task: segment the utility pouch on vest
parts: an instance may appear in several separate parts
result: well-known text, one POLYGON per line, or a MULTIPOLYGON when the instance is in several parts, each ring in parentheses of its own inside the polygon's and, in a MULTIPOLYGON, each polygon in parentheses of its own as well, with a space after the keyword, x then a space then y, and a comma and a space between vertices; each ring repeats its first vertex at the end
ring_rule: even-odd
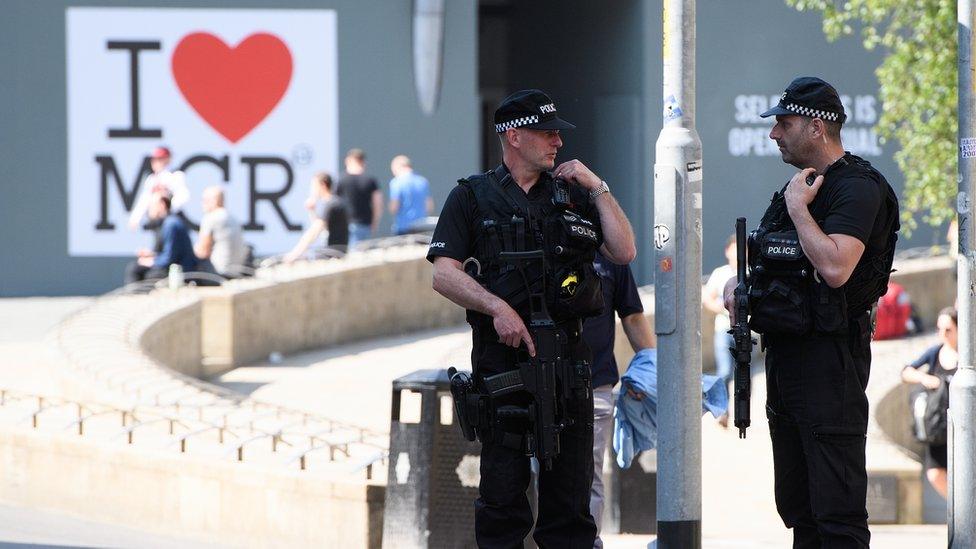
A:
POLYGON ((527 310, 529 297, 528 288, 534 288, 541 287, 543 274, 539 269, 532 266, 526 266, 520 269, 509 266, 502 266, 496 271, 489 272, 486 277, 487 287, 491 292, 502 299, 517 311, 527 310))
POLYGON ((502 253, 521 251, 529 246, 531 238, 530 231, 526 229, 527 221, 523 218, 514 216, 500 223, 490 219, 484 220, 482 225, 483 233, 480 239, 480 258, 492 258, 483 265, 478 261, 479 273, 473 276, 482 286, 505 301, 517 311, 526 310, 528 306, 529 288, 541 287, 543 273, 539 264, 530 262, 520 266, 510 263, 500 262, 496 260, 502 253))
POLYGON ((811 285, 811 290, 813 317, 813 328, 817 333, 840 336, 848 334, 849 328, 846 295, 844 288, 832 288, 816 276, 811 285))
POLYGON ((604 299, 600 279, 592 265, 600 239, 597 230, 592 222, 571 211, 563 211, 554 214, 547 220, 550 252, 553 258, 552 267, 554 283, 550 289, 555 295, 550 301, 554 305, 553 318, 585 317, 596 316, 604 310, 604 299))
POLYGON ((553 314, 554 318, 587 317, 599 315, 604 309, 604 298, 600 279, 591 262, 574 265, 557 267, 554 271, 554 277, 560 287, 552 289, 556 292, 553 314))
POLYGON ((808 293, 810 266, 803 253, 796 230, 763 233, 759 232, 754 233, 750 247, 752 251, 752 272, 750 292, 750 305, 751 309, 750 328, 761 334, 801 335, 809 333, 812 326, 810 305, 807 297, 808 293))

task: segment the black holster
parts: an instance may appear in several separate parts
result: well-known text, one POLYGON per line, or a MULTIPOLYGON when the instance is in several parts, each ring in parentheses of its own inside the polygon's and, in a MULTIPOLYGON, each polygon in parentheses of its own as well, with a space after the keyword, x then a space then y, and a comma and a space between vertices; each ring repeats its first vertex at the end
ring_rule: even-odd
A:
POLYGON ((469 441, 474 441, 480 427, 484 427, 485 419, 488 415, 485 395, 479 394, 468 372, 459 371, 453 367, 449 367, 448 372, 451 384, 451 390, 457 422, 465 439, 469 441))

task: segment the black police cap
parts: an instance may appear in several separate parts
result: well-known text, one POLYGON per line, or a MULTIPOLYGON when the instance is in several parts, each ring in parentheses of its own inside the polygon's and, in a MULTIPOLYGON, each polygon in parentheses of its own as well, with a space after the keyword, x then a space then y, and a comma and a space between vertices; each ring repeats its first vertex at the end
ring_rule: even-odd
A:
POLYGON ((798 115, 813 118, 819 118, 826 121, 838 122, 842 124, 847 120, 843 105, 835 89, 822 79, 814 77, 798 77, 792 81, 782 95, 778 104, 760 115, 762 117, 766 117, 778 115, 798 115))
POLYGON ((541 130, 564 129, 575 129, 574 125, 559 118, 553 101, 548 95, 538 89, 529 89, 515 92, 504 99, 494 113, 495 133, 502 133, 509 129, 518 128, 524 128, 541 130))

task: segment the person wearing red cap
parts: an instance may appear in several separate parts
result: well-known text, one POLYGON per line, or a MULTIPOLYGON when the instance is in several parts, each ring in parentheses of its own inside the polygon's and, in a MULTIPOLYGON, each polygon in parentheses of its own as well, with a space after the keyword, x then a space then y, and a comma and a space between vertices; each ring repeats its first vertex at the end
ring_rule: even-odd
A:
POLYGON ((158 193, 164 193, 171 197, 172 211, 178 214, 191 197, 182 171, 169 171, 168 168, 171 158, 170 150, 162 145, 153 149, 150 156, 150 164, 152 172, 141 185, 139 196, 130 212, 128 225, 131 230, 136 230, 140 228, 145 220, 153 194, 158 193))
POLYGON ((530 481, 529 453, 539 456, 538 515, 533 536, 540 547, 592 548, 597 532, 590 510, 590 489, 593 477, 593 396, 589 378, 592 355, 582 336, 582 319, 600 314, 604 307, 600 281, 592 265, 597 249, 612 263, 627 264, 637 255, 631 226, 606 184, 578 159, 556 164, 556 156, 563 143, 560 131, 576 127, 560 118, 552 98, 538 90, 523 90, 507 97, 495 111, 495 129, 501 142, 503 163, 492 170, 460 180, 447 199, 434 232, 427 257, 433 264, 433 289, 464 308, 473 330, 472 366, 474 382, 487 411, 477 418, 477 434, 482 443, 479 497, 475 503, 475 532, 479 548, 519 548, 533 527, 533 516, 525 494, 530 481), (559 376, 566 398, 565 423, 551 426, 558 434, 558 455, 540 458, 535 436, 541 420, 531 420, 535 427, 526 424, 540 397, 523 389, 488 392, 497 380, 511 379, 541 348, 535 338, 550 321, 540 317, 551 317, 560 362, 576 366, 559 376), (512 260, 532 256, 535 262, 512 260))
MULTIPOLYGON (((834 87, 816 77, 798 77, 789 84, 778 104, 760 116, 777 119, 768 136, 778 145, 783 161, 799 169, 773 200, 750 239, 749 258, 750 329, 762 334, 766 353, 767 411, 774 463, 774 492, 777 509, 786 527, 793 530, 794 548, 866 548, 870 544, 866 506, 867 477, 865 463, 868 402, 865 391, 870 371, 871 308, 886 291, 899 227, 897 198, 884 176, 866 161, 843 150, 841 128, 846 119, 844 107, 834 87)), ((725 306, 734 318, 734 277, 725 287, 725 306)))

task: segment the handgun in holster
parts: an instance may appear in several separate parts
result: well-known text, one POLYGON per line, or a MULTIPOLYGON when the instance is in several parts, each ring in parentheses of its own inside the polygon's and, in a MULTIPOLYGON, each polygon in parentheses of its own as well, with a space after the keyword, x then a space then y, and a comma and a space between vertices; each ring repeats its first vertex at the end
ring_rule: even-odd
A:
POLYGON ((474 441, 477 436, 477 428, 482 427, 482 418, 487 416, 484 396, 477 391, 470 374, 464 371, 459 371, 453 367, 449 367, 448 372, 456 417, 464 438, 469 441, 474 441))

